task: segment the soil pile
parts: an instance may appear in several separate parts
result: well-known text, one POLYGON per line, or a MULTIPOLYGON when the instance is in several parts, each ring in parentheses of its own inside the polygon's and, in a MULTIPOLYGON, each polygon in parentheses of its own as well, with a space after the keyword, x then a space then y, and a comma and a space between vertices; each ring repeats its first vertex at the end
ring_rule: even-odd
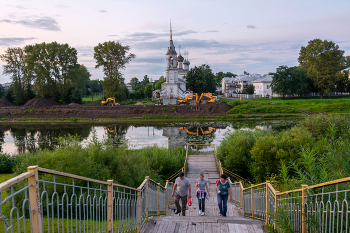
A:
POLYGON ((140 102, 139 102, 134 105, 138 106, 143 106, 144 104, 140 102))
POLYGON ((79 104, 77 103, 70 103, 69 106, 79 106, 79 104))
POLYGON ((6 99, 2 98, 0 98, 0 107, 9 107, 14 106, 14 104, 10 102, 6 99))
POLYGON ((33 108, 41 108, 53 106, 58 104, 57 102, 51 99, 35 98, 30 100, 23 106, 33 108))

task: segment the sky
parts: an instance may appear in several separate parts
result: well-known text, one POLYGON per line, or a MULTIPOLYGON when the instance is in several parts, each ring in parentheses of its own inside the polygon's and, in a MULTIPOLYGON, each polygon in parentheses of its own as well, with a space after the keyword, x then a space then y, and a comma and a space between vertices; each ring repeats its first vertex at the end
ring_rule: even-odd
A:
MULTIPOLYGON (((279 65, 298 66, 298 57, 301 46, 306 46, 309 40, 317 38, 331 40, 344 50, 346 55, 350 55, 350 0, 344 0, 181 0, 175 1, 153 0, 101 0, 97 1, 87 0, 0 0, 0 55, 9 47, 22 47, 26 45, 45 42, 67 43, 78 50, 78 62, 88 67, 93 79, 104 79, 102 68, 96 69, 93 57, 94 47, 106 41, 117 41, 130 46, 130 52, 136 55, 135 59, 128 64, 123 72, 126 82, 135 77, 142 80, 144 75, 156 80, 166 72, 166 53, 169 42, 169 25, 171 19, 174 44, 178 53, 180 44, 182 55, 186 50, 189 54, 190 68, 208 63, 214 73, 221 71, 241 74, 245 71, 252 73, 264 74, 275 71, 279 65)), ((2 74, 4 62, 0 61, 0 83, 9 82, 11 78, 2 74)))

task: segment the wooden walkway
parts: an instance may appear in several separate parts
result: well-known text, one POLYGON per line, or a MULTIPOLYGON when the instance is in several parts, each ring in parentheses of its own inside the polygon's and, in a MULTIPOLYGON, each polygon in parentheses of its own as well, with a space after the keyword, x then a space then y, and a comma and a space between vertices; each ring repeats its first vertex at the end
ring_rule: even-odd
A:
POLYGON ((242 217, 242 211, 232 203, 228 203, 228 210, 227 217, 219 217, 219 209, 217 204, 215 182, 219 178, 219 174, 217 170, 215 159, 213 154, 204 154, 199 155, 188 155, 188 171, 186 175, 191 182, 192 194, 192 205, 186 212, 186 216, 182 216, 174 215, 174 211, 169 209, 166 216, 150 218, 141 231, 145 233, 151 232, 154 233, 206 233, 219 233, 223 232, 232 233, 263 233, 264 222, 250 219, 242 217), (198 212, 198 203, 195 194, 197 189, 195 186, 195 182, 201 172, 204 174, 205 178, 209 183, 210 198, 206 201, 205 216, 200 216, 198 212))

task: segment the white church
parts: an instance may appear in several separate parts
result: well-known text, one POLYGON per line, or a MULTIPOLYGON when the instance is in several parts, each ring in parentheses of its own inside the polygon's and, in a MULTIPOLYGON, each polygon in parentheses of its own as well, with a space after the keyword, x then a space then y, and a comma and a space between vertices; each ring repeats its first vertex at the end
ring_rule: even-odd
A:
POLYGON ((162 91, 156 90, 155 92, 160 92, 160 97, 165 105, 170 104, 177 104, 177 100, 183 98, 187 95, 193 92, 186 90, 186 77, 188 70, 189 72, 189 67, 190 63, 187 56, 183 57, 180 52, 178 57, 177 55, 174 44, 173 45, 171 23, 170 25, 170 41, 166 55, 167 64, 166 75, 166 81, 162 85, 162 91))

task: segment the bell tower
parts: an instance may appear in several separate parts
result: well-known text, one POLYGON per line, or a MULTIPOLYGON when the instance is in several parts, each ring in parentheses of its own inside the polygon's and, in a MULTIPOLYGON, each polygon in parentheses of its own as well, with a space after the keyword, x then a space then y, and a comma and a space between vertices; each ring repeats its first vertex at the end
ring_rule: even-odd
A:
POLYGON ((173 45, 172 35, 171 20, 170 22, 170 40, 167 53, 166 54, 167 63, 166 78, 166 82, 169 83, 176 83, 178 78, 178 70, 177 55, 174 44, 173 45))

